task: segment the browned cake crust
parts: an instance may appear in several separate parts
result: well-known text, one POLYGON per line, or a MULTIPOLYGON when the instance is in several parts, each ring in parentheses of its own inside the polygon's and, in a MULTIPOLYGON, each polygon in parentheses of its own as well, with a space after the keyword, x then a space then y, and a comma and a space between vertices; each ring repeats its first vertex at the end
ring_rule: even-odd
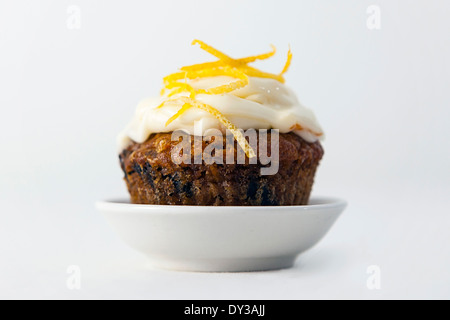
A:
MULTIPOLYGON (((171 150, 177 142, 171 142, 171 133, 158 133, 150 136, 145 143, 133 143, 119 155, 121 166, 125 175, 124 179, 127 185, 131 198, 131 202, 139 204, 194 205, 303 205, 308 203, 316 169, 323 154, 323 150, 319 142, 309 143, 293 133, 279 134, 279 171, 274 175, 261 175, 260 170, 262 166, 258 160, 258 164, 176 164, 171 159, 171 150)), ((270 150, 270 133, 268 139, 268 150, 270 150)), ((204 148, 208 143, 203 143, 204 148)))

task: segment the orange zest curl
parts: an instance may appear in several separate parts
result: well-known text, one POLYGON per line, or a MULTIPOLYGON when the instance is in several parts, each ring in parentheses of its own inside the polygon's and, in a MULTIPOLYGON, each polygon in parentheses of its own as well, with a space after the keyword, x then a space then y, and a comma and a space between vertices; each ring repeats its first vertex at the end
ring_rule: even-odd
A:
POLYGON ((170 118, 168 120, 165 125, 166 126, 167 126, 176 119, 184 113, 189 109, 193 106, 192 105, 188 103, 185 103, 179 111, 170 118))
POLYGON ((305 128, 303 127, 297 123, 290 127, 290 130, 306 131, 314 135, 320 137, 318 136, 323 136, 323 132, 316 132, 308 128, 305 128))
POLYGON ((204 69, 208 69, 221 67, 226 65, 223 61, 219 60, 218 61, 202 63, 198 64, 193 64, 195 65, 181 67, 180 70, 189 72, 202 70, 204 69))
POLYGON ((245 73, 235 68, 225 67, 221 69, 211 70, 207 72, 208 76, 226 75, 232 77, 239 79, 239 80, 223 85, 213 88, 205 89, 201 89, 195 90, 197 94, 221 94, 226 93, 245 87, 249 82, 248 77, 245 73))
POLYGON ((281 76, 288 71, 289 68, 291 64, 292 59, 292 55, 293 56, 290 48, 289 48, 287 56, 287 60, 283 69, 279 75, 281 76))
POLYGON ((213 116, 227 128, 234 136, 238 144, 242 148, 246 155, 250 158, 257 157, 254 151, 249 144, 242 132, 230 121, 219 111, 211 106, 197 101, 187 97, 178 97, 180 98, 168 100, 163 102, 163 105, 168 102, 179 102, 182 106, 177 113, 172 116, 166 123, 165 125, 168 125, 183 114, 192 107, 195 107, 199 109, 207 112, 213 116))
POLYGON ((169 118, 165 125, 167 126, 182 115, 188 110, 193 107, 203 110, 213 116, 233 134, 236 140, 249 158, 256 157, 255 153, 248 143, 241 131, 222 114, 212 106, 196 101, 196 94, 205 94, 212 95, 228 93, 247 86, 249 82, 249 77, 269 78, 284 83, 285 80, 283 76, 287 71, 291 63, 292 57, 292 53, 289 48, 287 60, 282 71, 278 74, 264 72, 247 64, 260 60, 265 60, 275 55, 276 51, 275 46, 271 45, 272 51, 261 54, 238 59, 234 59, 200 40, 193 40, 192 45, 198 44, 200 48, 219 59, 215 61, 197 64, 181 67, 180 71, 169 75, 163 78, 164 87, 161 91, 161 95, 166 97, 163 101, 157 108, 162 108, 168 102, 174 102, 182 106, 173 116, 169 118), (215 76, 226 76, 237 79, 226 84, 211 88, 203 89, 195 89, 192 85, 187 83, 187 79, 191 80, 215 76))
POLYGON ((265 60, 275 55, 276 51, 276 47, 273 45, 271 45, 272 49, 272 51, 267 53, 262 54, 234 60, 240 64, 245 65, 249 63, 251 63, 257 60, 265 60))
POLYGON ((216 49, 200 40, 193 40, 192 45, 199 44, 201 49, 213 55, 223 61, 227 63, 232 64, 234 60, 232 58, 216 49))
POLYGON ((277 80, 282 83, 285 83, 285 80, 282 75, 278 75, 261 71, 262 70, 259 70, 250 66, 245 66, 244 68, 244 72, 249 76, 264 78, 269 78, 277 80))

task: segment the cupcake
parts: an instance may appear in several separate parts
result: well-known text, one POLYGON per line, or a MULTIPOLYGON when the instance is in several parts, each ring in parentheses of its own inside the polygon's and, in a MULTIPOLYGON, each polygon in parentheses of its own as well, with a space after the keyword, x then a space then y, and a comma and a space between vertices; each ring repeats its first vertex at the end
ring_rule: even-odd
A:
POLYGON ((288 70, 292 57, 290 50, 283 70, 278 74, 264 72, 249 65, 254 61, 267 59, 275 54, 275 47, 268 53, 238 59, 234 59, 199 40, 193 41, 218 59, 214 61, 182 67, 177 73, 166 76, 163 80, 164 85, 160 97, 141 101, 132 120, 118 137, 120 163, 132 203, 172 205, 210 205, 257 206, 304 205, 308 203, 317 167, 323 155, 323 150, 320 141, 323 137, 323 132, 313 113, 301 104, 292 90, 284 84, 284 74, 288 70))

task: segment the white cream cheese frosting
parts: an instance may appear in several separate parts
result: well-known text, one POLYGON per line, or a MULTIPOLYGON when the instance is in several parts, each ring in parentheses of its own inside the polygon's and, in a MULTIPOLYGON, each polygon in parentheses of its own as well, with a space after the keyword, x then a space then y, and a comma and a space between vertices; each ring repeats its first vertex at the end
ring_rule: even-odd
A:
MULTIPOLYGON (((226 93, 213 95, 205 94, 197 94, 195 98, 199 102, 207 104, 217 109, 238 128, 245 130, 250 128, 259 129, 279 129, 280 133, 294 132, 308 142, 313 142, 323 139, 323 132, 313 112, 301 104, 294 93, 289 87, 275 79, 254 77, 249 77, 249 82, 245 87, 226 93)), ((201 130, 205 135, 209 129, 216 129, 225 130, 222 124, 211 114, 197 108, 191 108, 165 127, 166 122, 181 108, 180 102, 166 102, 163 108, 157 108, 163 101, 167 100, 167 96, 142 100, 138 105, 132 120, 118 136, 118 146, 120 152, 133 141, 139 143, 145 142, 151 133, 171 132, 178 130, 182 130, 190 134, 194 135, 194 124, 201 125, 201 130)), ((233 82, 234 78, 226 76, 216 76, 212 77, 187 80, 194 89, 205 89, 233 82)), ((188 93, 181 93, 172 97, 186 96, 188 93)))

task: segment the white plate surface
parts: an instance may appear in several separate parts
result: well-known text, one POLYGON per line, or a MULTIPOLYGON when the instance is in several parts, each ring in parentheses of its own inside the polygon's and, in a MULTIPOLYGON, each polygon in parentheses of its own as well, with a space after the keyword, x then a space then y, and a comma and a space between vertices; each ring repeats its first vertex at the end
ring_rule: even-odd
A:
POLYGON ((286 268, 291 267, 298 255, 316 244, 328 231, 347 205, 344 200, 328 197, 313 197, 307 206, 219 206, 183 206, 130 204, 129 201, 117 200, 97 202, 96 207, 101 211, 118 235, 131 247, 147 255, 154 266, 166 269, 189 271, 218 272, 230 272, 257 271, 286 268))

